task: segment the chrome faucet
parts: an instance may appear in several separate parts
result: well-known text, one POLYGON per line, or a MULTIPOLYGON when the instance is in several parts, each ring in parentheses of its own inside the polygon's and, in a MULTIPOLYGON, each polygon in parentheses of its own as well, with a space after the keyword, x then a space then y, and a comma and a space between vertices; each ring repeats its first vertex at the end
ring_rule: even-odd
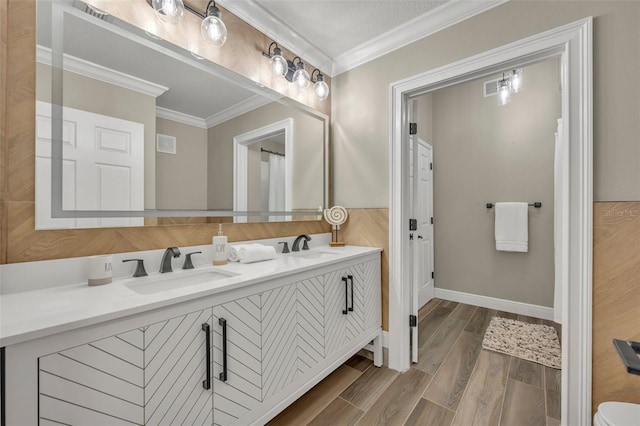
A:
POLYGON ((172 272, 172 268, 171 259, 174 258, 178 258, 181 254, 179 249, 176 247, 170 247, 165 250, 161 262, 160 273, 172 272))
POLYGON ((299 236, 294 240, 291 251, 295 252, 300 251, 299 245, 301 240, 304 240, 302 250, 309 250, 309 248, 307 242, 311 240, 311 237, 308 236, 303 234, 299 236))

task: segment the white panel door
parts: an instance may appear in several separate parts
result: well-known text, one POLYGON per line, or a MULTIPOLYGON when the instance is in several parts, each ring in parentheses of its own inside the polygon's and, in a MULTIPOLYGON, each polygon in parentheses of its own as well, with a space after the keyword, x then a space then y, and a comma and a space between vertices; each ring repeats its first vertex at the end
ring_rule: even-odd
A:
MULTIPOLYGON (((63 107, 63 208, 71 210, 144 210, 144 125, 142 124, 75 109, 63 107)), ((50 211, 51 197, 50 187, 51 129, 51 105, 38 100, 36 118, 36 229, 66 228, 140 226, 144 223, 143 218, 51 219, 50 211)))
POLYGON ((415 170, 416 178, 415 216, 417 220, 418 229, 415 234, 414 246, 415 256, 415 277, 418 287, 418 310, 434 297, 434 281, 432 275, 434 271, 434 266, 433 215, 433 153, 431 145, 418 138, 417 149, 417 166, 415 170))

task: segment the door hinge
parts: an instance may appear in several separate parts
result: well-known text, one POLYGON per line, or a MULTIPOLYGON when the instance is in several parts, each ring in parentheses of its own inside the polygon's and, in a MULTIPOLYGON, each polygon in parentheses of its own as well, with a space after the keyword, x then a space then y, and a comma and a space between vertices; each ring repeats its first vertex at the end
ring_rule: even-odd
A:
POLYGON ((435 278, 435 274, 433 270, 431 273, 431 278, 434 279, 435 278))
POLYGON ((417 317, 414 315, 410 315, 409 322, 410 327, 416 327, 417 325, 417 317))
POLYGON ((430 166, 430 170, 433 170, 433 164, 431 161, 430 166))
POLYGON ((430 219, 430 223, 433 224, 434 224, 434 219, 432 216, 430 219))
POLYGON ((417 134, 417 123, 409 123, 409 133, 410 135, 414 135, 417 134))

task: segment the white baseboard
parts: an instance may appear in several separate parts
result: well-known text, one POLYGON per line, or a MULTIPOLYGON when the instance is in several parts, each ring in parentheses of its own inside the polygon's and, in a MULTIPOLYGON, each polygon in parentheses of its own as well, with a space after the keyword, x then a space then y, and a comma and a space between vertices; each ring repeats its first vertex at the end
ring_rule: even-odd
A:
POLYGON ((451 290, 435 288, 435 297, 441 299, 473 305, 490 309, 494 309, 502 311, 539 318, 553 321, 554 316, 554 312, 553 308, 513 301, 478 295, 451 290))

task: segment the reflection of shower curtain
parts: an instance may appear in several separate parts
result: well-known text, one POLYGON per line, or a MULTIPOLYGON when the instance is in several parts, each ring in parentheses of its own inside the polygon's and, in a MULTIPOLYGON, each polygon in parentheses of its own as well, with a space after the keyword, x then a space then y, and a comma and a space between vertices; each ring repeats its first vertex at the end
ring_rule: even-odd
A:
MULTIPOLYGON (((269 211, 285 211, 285 158, 279 155, 269 154, 269 211)), ((285 216, 271 216, 271 221, 285 221, 285 216)))
POLYGON ((567 266, 562 261, 564 254, 568 248, 564 233, 567 229, 568 224, 563 222, 562 211, 568 211, 568 204, 563 202, 564 197, 568 192, 568 171, 563 165, 568 155, 563 127, 562 119, 558 119, 558 125, 555 137, 554 176, 554 256, 555 274, 554 297, 554 320, 557 324, 562 322, 562 295, 563 283, 565 279, 564 272, 567 266))

